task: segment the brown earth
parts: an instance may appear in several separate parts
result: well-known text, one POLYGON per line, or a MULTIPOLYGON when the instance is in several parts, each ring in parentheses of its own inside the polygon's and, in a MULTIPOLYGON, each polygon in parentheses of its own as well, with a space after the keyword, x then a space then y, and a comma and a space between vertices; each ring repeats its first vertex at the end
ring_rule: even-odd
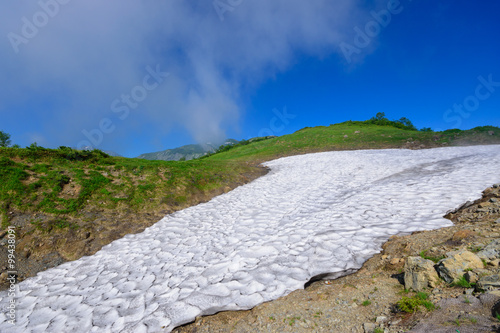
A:
MULTIPOLYGON (((276 300, 262 304, 248 311, 221 312, 211 316, 200 317, 194 322, 175 329, 175 333, 230 332, 406 332, 500 332, 500 322, 492 314, 492 307, 500 298, 493 294, 481 294, 459 287, 447 285, 443 282, 437 287, 428 291, 429 298, 438 308, 433 311, 421 310, 413 314, 405 313, 399 310, 396 304, 403 296, 411 296, 415 294, 404 290, 403 279, 403 268, 407 256, 419 256, 423 250, 426 256, 438 258, 453 250, 464 249, 476 251, 496 239, 500 238, 500 187, 485 190, 482 198, 446 216, 454 222, 454 226, 431 231, 416 232, 410 235, 391 237, 383 246, 383 251, 369 259, 360 270, 353 274, 333 280, 314 282, 303 290, 298 290, 276 300)), ((497 262, 486 268, 490 273, 499 273, 497 262)))

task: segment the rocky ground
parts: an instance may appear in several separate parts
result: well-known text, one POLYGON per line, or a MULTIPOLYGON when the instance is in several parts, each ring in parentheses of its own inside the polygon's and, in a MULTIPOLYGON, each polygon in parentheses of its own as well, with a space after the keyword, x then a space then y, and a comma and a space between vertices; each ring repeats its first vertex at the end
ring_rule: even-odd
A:
POLYGON ((427 332, 500 332, 500 320, 496 318, 496 312, 500 313, 500 259, 500 187, 496 185, 485 190, 481 199, 474 202, 469 202, 459 209, 445 216, 456 224, 452 227, 400 236, 393 236, 383 247, 383 251, 370 259, 358 272, 335 280, 313 282, 303 290, 298 290, 277 300, 262 304, 248 311, 221 312, 212 316, 200 317, 194 322, 175 329, 175 333, 230 332, 427 332), (417 311, 408 313, 400 309, 397 302, 414 300, 427 297, 429 310, 422 304, 417 311), (418 295, 412 290, 405 289, 405 276, 406 286, 422 290, 418 295), (455 283, 446 283, 443 278, 449 280, 455 283))

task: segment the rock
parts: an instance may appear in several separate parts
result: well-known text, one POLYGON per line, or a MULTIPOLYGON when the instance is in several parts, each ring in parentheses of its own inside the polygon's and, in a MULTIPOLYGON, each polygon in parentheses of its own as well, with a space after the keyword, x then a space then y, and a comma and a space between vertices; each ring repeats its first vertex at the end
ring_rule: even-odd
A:
POLYGON ((363 324, 364 332, 367 333, 373 333, 377 327, 377 325, 373 323, 365 323, 363 324))
POLYGON ((472 252, 464 250, 459 250, 461 251, 456 251, 447 253, 448 257, 442 260, 437 264, 436 269, 440 277, 448 283, 452 283, 457 280, 464 275, 466 269, 482 268, 483 264, 480 258, 472 252))
POLYGON ((488 131, 488 135, 492 136, 493 135, 496 133, 493 131, 488 131))
POLYGON ((490 200, 488 200, 492 203, 494 203, 498 202, 498 199, 496 198, 490 198, 490 200))
POLYGON ((476 233, 470 230, 460 230, 456 232, 455 232, 453 236, 452 237, 452 241, 460 241, 470 237, 476 235, 476 233))
POLYGON ((376 323, 384 323, 388 321, 386 320, 388 320, 386 316, 380 316, 376 317, 376 323))
POLYGON ((421 291, 428 287, 434 288, 436 284, 439 279, 437 274, 434 268, 434 263, 430 260, 424 259, 420 257, 408 257, 404 269, 405 273, 404 275, 405 289, 412 289, 416 291, 421 291))
POLYGON ((488 265, 495 267, 498 267, 500 264, 500 259, 495 259, 493 260, 489 262, 488 261, 488 265))
POLYGON ((500 183, 496 183, 498 184, 495 184, 491 187, 495 188, 499 188, 500 187, 500 183))
POLYGON ((359 134, 361 132, 359 131, 355 131, 355 134, 359 134))
POLYGON ((482 277, 479 280, 476 285, 479 290, 490 291, 492 291, 496 289, 500 289, 500 275, 496 274, 493 274, 493 275, 482 277))
POLYGON ((23 249, 21 252, 21 256, 27 259, 28 258, 31 256, 31 250, 29 249, 23 249))
MULTIPOLYGON (((382 260, 386 260, 388 257, 388 255, 382 255, 381 259, 382 257, 382 260)), ((500 222, 500 219, 499 220, 500 222)))
POLYGON ((468 295, 472 295, 474 291, 474 288, 469 288, 465 290, 465 294, 468 295))
POLYGON ((344 135, 344 138, 348 138, 348 135, 344 135))
POLYGON ((401 324, 402 319, 397 319, 398 318, 394 319, 394 320, 390 322, 390 326, 397 326, 400 322, 401 324))
POLYGON ((467 271, 464 275, 465 279, 470 283, 477 283, 478 279, 479 279, 478 274, 472 271, 467 271))
POLYGON ((482 259, 489 261, 493 260, 498 259, 500 258, 500 240, 496 239, 487 245, 484 249, 477 253, 477 256, 482 259))
POLYGON ((400 259, 398 258, 394 258, 390 260, 390 264, 393 265, 397 265, 400 261, 400 259))

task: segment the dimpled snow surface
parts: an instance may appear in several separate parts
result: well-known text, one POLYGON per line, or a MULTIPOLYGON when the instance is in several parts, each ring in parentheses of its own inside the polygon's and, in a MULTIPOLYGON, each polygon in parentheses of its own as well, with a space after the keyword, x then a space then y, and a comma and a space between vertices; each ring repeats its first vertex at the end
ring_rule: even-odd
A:
POLYGON ((167 216, 140 234, 129 235, 106 246, 94 255, 60 265, 19 283, 15 298, 16 324, 9 323, 7 308, 11 299, 5 291, 0 294, 0 332, 167 332, 204 314, 211 314, 223 310, 247 309, 302 288, 314 276, 337 277, 357 269, 371 256, 380 251, 380 245, 392 235, 448 226, 453 224, 442 216, 466 201, 479 198, 483 189, 500 181, 500 146, 475 146, 424 150, 381 150, 330 152, 284 158, 265 163, 272 170, 269 174, 210 201, 167 216))

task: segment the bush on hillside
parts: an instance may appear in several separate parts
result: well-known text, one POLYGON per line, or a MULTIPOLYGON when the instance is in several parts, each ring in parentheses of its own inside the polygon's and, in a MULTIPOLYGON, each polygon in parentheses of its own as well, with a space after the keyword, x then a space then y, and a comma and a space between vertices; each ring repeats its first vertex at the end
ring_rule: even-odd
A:
POLYGON ((10 146, 11 143, 10 136, 11 138, 10 134, 6 133, 2 131, 0 131, 0 147, 6 147, 10 146))
POLYGON ((382 126, 390 126, 402 129, 408 130, 412 130, 416 131, 417 129, 408 118, 404 117, 403 117, 398 120, 390 120, 385 117, 385 113, 381 112, 380 112, 376 114, 376 116, 371 118, 371 119, 365 121, 362 123, 372 124, 382 126))

